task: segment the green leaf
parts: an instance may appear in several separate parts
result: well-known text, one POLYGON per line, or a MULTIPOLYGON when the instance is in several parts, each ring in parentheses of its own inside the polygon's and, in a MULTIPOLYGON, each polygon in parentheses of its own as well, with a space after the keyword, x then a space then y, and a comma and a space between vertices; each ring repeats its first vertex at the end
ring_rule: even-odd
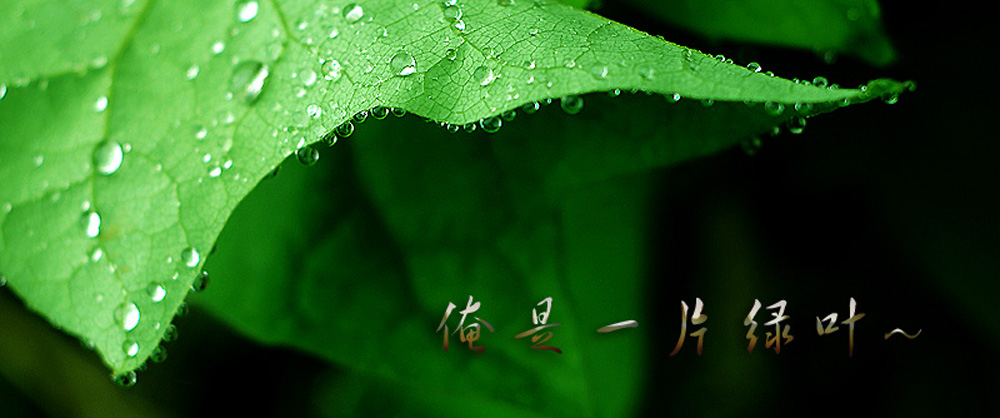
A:
POLYGON ((651 13, 663 20, 713 40, 725 40, 801 48, 823 54, 825 59, 830 59, 841 53, 857 56, 877 66, 886 66, 895 59, 895 52, 882 27, 881 11, 877 0, 813 0, 806 2, 794 0, 694 0, 666 1, 626 0, 635 6, 651 13))
MULTIPOLYGON (((541 202, 585 184, 710 152, 796 117, 794 103, 808 115, 883 96, 894 97, 907 86, 889 81, 873 82, 867 91, 825 89, 774 78, 725 63, 583 11, 554 3, 521 1, 505 6, 493 1, 464 1, 450 8, 431 1, 366 1, 349 6, 341 2, 136 2, 127 8, 94 5, 80 10, 101 9, 100 19, 72 24, 21 24, 21 10, 49 19, 50 2, 15 1, 0 18, 0 27, 11 28, 0 70, 0 266, 14 292, 57 327, 92 344, 115 374, 135 369, 153 353, 235 207, 265 175, 289 155, 317 141, 357 113, 378 106, 401 108, 441 123, 460 125, 476 122, 534 101, 615 89, 635 90, 721 102, 708 109, 684 100, 682 111, 665 117, 670 126, 639 125, 635 136, 610 142, 564 136, 523 145, 542 149, 541 157, 524 168, 537 173, 522 185, 535 193, 523 203, 541 202), (685 134, 670 142, 669 136, 690 122, 708 135, 694 143, 685 134), (44 51, 54 38, 59 38, 57 59, 44 51), (84 68, 94 55, 107 57, 106 64, 84 68), (751 107, 721 101, 773 103, 751 107)), ((635 97, 610 105, 593 119, 612 127, 627 124, 639 105, 668 106, 661 97, 635 97)), ((565 132, 581 132, 592 125, 566 121, 565 132)), ((520 150, 508 150, 497 158, 517 160, 520 150)))

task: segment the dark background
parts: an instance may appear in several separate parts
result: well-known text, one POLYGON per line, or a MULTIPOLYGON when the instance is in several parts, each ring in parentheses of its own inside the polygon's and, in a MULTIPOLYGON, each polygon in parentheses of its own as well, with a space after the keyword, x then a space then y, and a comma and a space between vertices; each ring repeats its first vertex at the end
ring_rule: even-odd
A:
MULTIPOLYGON (((723 54, 739 62, 759 61, 781 76, 807 78, 820 74, 847 87, 880 77, 917 81, 918 89, 892 105, 870 103, 810 119, 805 134, 767 138, 755 157, 737 149, 653 172, 658 197, 647 208, 655 219, 647 246, 652 261, 647 305, 656 334, 641 415, 803 415, 822 411, 887 415, 939 416, 960 411, 976 416, 996 416, 998 409, 991 399, 1000 389, 998 351, 1000 328, 995 302, 1000 264, 997 183, 998 138, 989 126, 995 116, 996 60, 988 46, 998 38, 988 12, 953 7, 917 8, 896 1, 881 4, 886 29, 898 52, 898 61, 886 68, 873 68, 846 55, 827 66, 815 53, 728 44, 707 44, 696 36, 635 19, 643 14, 609 3, 598 13, 703 51, 723 54), (678 356, 668 357, 677 339, 679 299, 693 308, 695 297, 705 301, 708 331, 704 354, 697 357, 690 336, 678 356), (787 299, 794 341, 777 354, 764 347, 768 304, 787 299), (814 317, 836 312, 844 321, 851 296, 866 316, 856 324, 854 358, 848 358, 847 326, 829 336, 816 336, 814 317), (756 297, 764 306, 757 315, 757 348, 747 355, 742 321, 756 297), (899 336, 884 341, 883 334, 896 327, 923 334, 911 341, 899 336)), ((223 406, 229 413, 274 415, 313 414, 318 410, 308 391, 326 362, 289 349, 264 347, 240 337, 197 307, 176 322, 183 336, 169 347, 171 359, 140 374, 140 384, 126 391, 105 385, 106 372, 95 356, 24 309, 9 291, 0 290, 0 307, 5 329, 0 341, 6 372, 0 375, 0 408, 5 416, 76 415, 84 412, 78 405, 96 402, 110 415, 159 412, 197 416, 223 406)))

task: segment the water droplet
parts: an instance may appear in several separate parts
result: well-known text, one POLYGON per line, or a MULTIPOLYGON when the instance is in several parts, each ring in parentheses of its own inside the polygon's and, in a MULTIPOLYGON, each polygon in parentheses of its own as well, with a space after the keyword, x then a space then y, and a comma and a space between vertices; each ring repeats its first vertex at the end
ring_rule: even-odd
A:
POLYGON ((122 164, 124 155, 121 146, 117 142, 111 141, 106 141, 96 148, 94 156, 94 165, 99 173, 105 175, 110 175, 116 172, 122 164))
POLYGON ((405 51, 399 51, 390 59, 390 71, 394 74, 400 76, 407 76, 413 74, 416 70, 416 65, 414 57, 405 51))
POLYGON ((540 31, 536 28, 530 28, 529 31, 529 35, 532 36, 536 36, 539 32, 540 31))
POLYGON ((321 69, 323 73, 325 79, 329 81, 335 81, 339 80, 341 76, 342 68, 341 64, 336 60, 328 60, 323 63, 321 69))
POLYGON ((889 94, 884 95, 881 97, 883 102, 887 104, 895 104, 897 103, 899 98, 898 94, 893 93, 889 93, 889 94))
POLYGON ((571 96, 561 97, 560 104, 563 110, 568 114, 573 115, 579 113, 582 109, 584 104, 583 99, 579 96, 571 96))
POLYGON ((781 115, 784 111, 784 105, 780 103, 774 102, 767 102, 763 105, 765 110, 769 115, 776 116, 781 115))
POLYGON ((455 30, 459 32, 463 32, 465 31, 467 27, 464 21, 465 20, 458 19, 460 20, 455 20, 452 26, 455 30))
POLYGON ((495 116, 481 120, 479 124, 484 131, 488 133, 494 133, 500 130, 502 123, 502 118, 495 116))
POLYGON ((163 363, 167 358, 167 352, 166 348, 161 345, 155 348, 152 352, 149 359, 155 363, 163 363))
POLYGON ((195 138, 198 140, 202 140, 206 137, 208 132, 206 127, 202 125, 196 125, 195 128, 195 138))
POLYGON ((313 70, 309 69, 304 69, 300 74, 300 78, 304 86, 311 87, 317 80, 317 75, 313 70))
POLYGON ((199 252, 195 248, 191 247, 188 247, 181 251, 180 258, 181 262, 188 268, 194 268, 200 263, 201 259, 199 252))
POLYGON ((252 0, 250 1, 241 1, 237 2, 236 7, 236 17, 239 22, 248 22, 254 19, 258 12, 259 6, 257 1, 252 0))
POLYGON ((107 108, 108 104, 108 98, 105 96, 101 96, 95 101, 94 106, 94 110, 99 113, 104 111, 107 108))
POLYGON ((786 122, 786 126, 789 132, 793 134, 800 134, 803 132, 806 125, 806 117, 797 116, 790 119, 786 122))
POLYGON ((670 103, 676 103, 680 101, 682 97, 679 93, 674 93, 666 96, 667 102, 670 103))
POLYGON ((320 156, 319 151, 309 145, 304 147, 300 148, 296 151, 296 156, 300 163, 306 166, 311 166, 315 164, 319 160, 320 156))
POLYGON ((313 119, 315 119, 319 118, 322 114, 322 110, 319 106, 315 104, 312 104, 307 107, 306 111, 309 116, 313 119))
POLYGON ((638 68, 638 72, 641 78, 647 80, 651 80, 655 78, 655 70, 652 66, 648 65, 643 65, 638 68))
POLYGON ((268 67, 257 61, 243 61, 234 68, 231 84, 231 89, 239 95, 240 100, 246 103, 253 103, 260 95, 264 87, 269 74, 268 67))
POLYGON ((137 377, 135 371, 129 371, 112 377, 113 382, 118 386, 127 388, 135 385, 137 381, 137 377))
POLYGON ((812 84, 818 87, 825 88, 827 88, 829 84, 828 80, 824 77, 820 76, 818 76, 813 79, 812 84))
POLYGON ((758 73, 762 71, 762 69, 759 63, 755 62, 750 62, 747 66, 748 69, 753 72, 758 73))
POLYGON ((165 328, 163 336, 163 342, 171 342, 177 339, 178 333, 176 326, 171 324, 165 328))
POLYGON ((146 289, 148 294, 153 302, 161 302, 166 296, 166 291, 165 287, 161 284, 157 283, 150 283, 146 289))
POLYGON ((7 92, 7 88, 6 84, 2 83, 0 83, 0 99, 3 99, 5 96, 7 92))
POLYGON ((492 83, 495 79, 495 75, 493 69, 487 66, 480 66, 474 70, 473 76, 474 80, 482 86, 486 86, 492 83))
POLYGON ((0 274, 0 288, 4 287, 6 285, 7 281, 7 280, 6 276, 1 273, 0 274))
POLYGON ((795 111, 800 114, 805 115, 809 114, 812 110, 813 109, 813 105, 809 103, 796 103, 794 106, 795 111))
POLYGON ((343 8, 343 13, 344 19, 349 23, 356 23, 364 17, 364 13, 362 7, 356 3, 352 3, 343 8))
POLYGON ((501 6, 511 6, 515 4, 515 0, 497 0, 497 4, 501 6))
POLYGON ((449 21, 455 21, 460 20, 463 16, 463 12, 462 8, 458 7, 446 7, 442 11, 444 18, 449 21))
POLYGON ((370 112, 370 115, 374 118, 378 120, 382 120, 386 118, 389 113, 389 109, 385 107, 379 106, 373 107, 370 112))
POLYGON ((508 110, 501 113, 501 118, 506 121, 511 121, 515 119, 516 115, 516 111, 512 110, 508 110))
POLYGON ((400 108, 391 108, 390 111, 393 115, 397 117, 401 117, 405 116, 407 112, 404 109, 400 108))
POLYGON ((129 357, 135 357, 139 351, 139 347, 138 343, 130 339, 124 341, 122 346, 123 352, 129 357))
POLYGON ((705 107, 710 107, 714 104, 714 100, 712 99, 702 99, 700 101, 704 108, 705 107))
POLYGON ((352 121, 348 120, 343 123, 336 128, 336 134, 341 138, 346 138, 350 137, 353 133, 355 129, 354 125, 353 125, 352 121))
POLYGON ((193 64, 186 70, 185 75, 188 80, 192 80, 196 78, 200 72, 200 68, 197 64, 193 64))
POLYGON ((368 111, 360 111, 352 116, 352 121, 356 123, 362 123, 366 121, 369 113, 368 111))
POLYGON ((224 51, 225 48, 225 44, 221 41, 215 41, 211 46, 211 50, 213 54, 213 55, 217 55, 224 51))
POLYGON ((450 48, 445 52, 445 56, 444 58, 450 61, 455 61, 457 57, 457 52, 454 48, 450 48))
POLYGON ((206 271, 202 271, 194 280, 191 286, 191 290, 194 292, 199 292, 205 290, 208 284, 209 280, 209 275, 206 271))
POLYGON ((95 238, 100 234, 101 219, 100 215, 94 211, 89 211, 84 214, 83 222, 87 236, 91 238, 95 238))
POLYGON ((461 128, 460 126, 453 124, 444 124, 444 128, 450 133, 457 133, 461 128))
POLYGON ((741 147, 745 153, 749 156, 755 156, 760 149, 762 145, 762 141, 759 137, 755 136, 741 142, 741 147))
POLYGON ((598 66, 591 68, 591 75, 598 79, 602 79, 606 78, 609 72, 609 68, 603 65, 602 66, 598 66))
POLYGON ((719 54, 715 56, 716 59, 723 62, 726 60, 725 56, 721 54, 719 54))
POLYGON ((472 133, 476 131, 477 127, 478 126, 474 123, 469 123, 462 126, 462 128, 468 133, 472 133))
POLYGON ((115 312, 117 322, 119 322, 124 330, 125 331, 131 331, 136 328, 140 320, 140 312, 137 306, 134 303, 128 302, 120 305, 115 312))

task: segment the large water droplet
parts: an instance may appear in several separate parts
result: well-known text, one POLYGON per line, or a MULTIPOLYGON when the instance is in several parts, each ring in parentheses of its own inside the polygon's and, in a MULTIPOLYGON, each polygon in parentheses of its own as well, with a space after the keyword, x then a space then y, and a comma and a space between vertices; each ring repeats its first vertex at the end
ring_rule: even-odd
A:
POLYGON ((137 377, 135 371, 129 371, 112 377, 112 381, 118 386, 127 388, 135 385, 137 381, 137 377))
POLYGON ((129 357, 134 357, 138 354, 139 350, 139 346, 137 342, 133 340, 128 339, 124 341, 122 346, 123 352, 129 357))
POLYGON ((319 160, 320 156, 319 151, 314 148, 310 146, 306 146, 301 148, 296 151, 296 156, 300 163, 306 166, 312 166, 319 160))
POLYGON ((243 61, 236 65, 234 69, 231 84, 232 91, 239 95, 240 100, 246 103, 252 103, 259 97, 264 87, 269 74, 268 67, 257 61, 243 61))
POLYGON ((254 19, 258 12, 259 6, 257 0, 251 0, 249 1, 241 1, 237 2, 236 7, 236 17, 239 22, 248 22, 254 19))
POLYGON ((194 247, 188 247, 181 251, 181 261, 185 266, 189 268, 193 268, 197 266, 200 262, 200 254, 194 247))
POLYGON ((83 221, 86 233, 88 237, 92 238, 96 238, 100 234, 101 218, 97 212, 93 211, 90 211, 86 213, 85 212, 83 221))
POLYGON ((495 116, 484 119, 480 121, 480 126, 485 132, 490 133, 494 133, 500 130, 502 124, 502 120, 499 116, 495 116))
POLYGON ((361 6, 355 3, 352 3, 343 8, 343 13, 344 19, 349 23, 355 23, 363 18, 364 12, 361 6))
POLYGON ((571 115, 579 113, 582 109, 584 104, 583 99, 579 96, 574 96, 572 95, 561 98, 560 104, 562 108, 566 113, 571 115))
POLYGON ((495 79, 495 75, 493 69, 487 66, 480 66, 474 70, 473 79, 477 82, 482 86, 486 86, 492 83, 495 79))
POLYGON ((161 302, 166 296, 166 289, 162 284, 158 283, 152 283, 147 286, 147 293, 153 302, 161 302))
POLYGON ((117 320, 125 331, 131 331, 136 328, 140 320, 140 312, 138 308, 134 303, 126 302, 118 307, 115 313, 117 320))
POLYGON ((414 57, 405 51, 398 51, 392 58, 390 62, 390 71, 394 74, 400 76, 407 76, 413 74, 416 70, 416 65, 414 57))
POLYGON ((122 163, 124 154, 121 147, 117 142, 111 141, 106 141, 97 147, 94 154, 94 164, 97 170, 100 174, 107 175, 113 174, 118 170, 122 163))
POLYGON ((373 107, 370 112, 370 115, 374 118, 378 120, 382 120, 386 118, 389 114, 389 109, 385 107, 379 106, 373 107))

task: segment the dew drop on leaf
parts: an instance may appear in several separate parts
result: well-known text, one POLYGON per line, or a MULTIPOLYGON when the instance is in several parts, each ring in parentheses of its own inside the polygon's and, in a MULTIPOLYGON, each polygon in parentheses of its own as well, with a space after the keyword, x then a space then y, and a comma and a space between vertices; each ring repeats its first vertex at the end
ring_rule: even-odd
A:
POLYGON ((244 23, 249 22, 255 18, 258 12, 259 6, 258 2, 254 0, 248 1, 239 1, 236 5, 236 16, 238 21, 244 23))
POLYGON ((202 291, 206 289, 209 282, 209 275, 207 271, 202 271, 194 280, 191 286, 191 290, 194 292, 198 292, 202 291))
POLYGON ((813 109, 813 105, 809 103, 796 103, 794 106, 794 110, 800 114, 804 115, 808 115, 812 110, 813 109))
POLYGON ((94 154, 94 164, 99 174, 108 175, 115 173, 122 164, 124 155, 121 146, 117 142, 111 141, 106 141, 97 147, 94 154))
POLYGON ((782 103, 772 102, 767 102, 763 105, 765 110, 769 115, 776 116, 781 115, 784 111, 784 106, 782 103))
POLYGON ((499 131, 502 125, 502 119, 496 115, 492 117, 486 118, 480 121, 480 126, 485 132, 490 133, 495 133, 499 131))
POLYGON ((306 111, 310 118, 315 119, 319 118, 322 114, 322 110, 318 105, 314 104, 310 104, 307 108, 306 111))
POLYGON ((264 87, 269 74, 268 67, 257 61, 243 61, 236 65, 233 71, 231 86, 232 91, 238 94, 240 99, 246 103, 253 103, 260 95, 264 87))
POLYGON ((753 72, 758 73, 762 71, 762 69, 759 63, 755 62, 750 62, 747 66, 748 69, 753 72))
POLYGON ((193 64, 187 69, 185 73, 185 77, 189 80, 191 80, 195 79, 198 75, 200 71, 200 69, 198 65, 197 64, 193 64))
POLYGON ((682 97, 679 93, 674 93, 666 96, 667 102, 670 103, 676 103, 680 101, 682 97))
POLYGON ((118 386, 127 388, 135 385, 137 381, 137 377, 135 371, 129 371, 112 377, 113 382, 118 386))
POLYGON ((366 121, 369 114, 369 112, 367 111, 360 111, 352 116, 352 121, 358 123, 362 123, 366 121))
POLYGON ((568 114, 573 115, 579 113, 582 109, 584 104, 583 99, 579 96, 572 95, 561 98, 560 103, 562 109, 568 114))
POLYGON ((407 76, 413 74, 416 70, 416 65, 414 57, 405 51, 399 51, 390 59, 390 71, 394 74, 400 76, 407 76))
POLYGON ((127 302, 120 305, 115 312, 116 319, 121 325, 124 331, 131 331, 136 328, 140 320, 140 312, 137 306, 131 302, 127 302))
POLYGON ((304 69, 300 74, 300 78, 304 86, 311 87, 317 80, 317 75, 313 70, 309 69, 304 69))
POLYGON ((470 123, 463 125, 463 129, 468 133, 472 133, 476 131, 477 125, 474 123, 470 123))
POLYGON ((786 126, 789 132, 793 134, 800 134, 803 132, 806 125, 806 118, 801 116, 797 116, 790 119, 786 122, 786 126))
POLYGON ((487 66, 480 66, 474 70, 473 75, 474 80, 482 86, 487 86, 493 82, 495 78, 495 75, 493 69, 487 66))
POLYGON ((812 84, 818 87, 825 88, 827 88, 829 84, 828 80, 824 77, 822 76, 818 76, 813 79, 812 84))
POLYGON ((167 352, 166 348, 161 345, 155 348, 150 355, 150 360, 156 363, 163 363, 167 358, 167 352))
POLYGON ((108 98, 105 96, 102 96, 98 97, 93 106, 95 111, 99 113, 104 111, 107 108, 108 104, 108 98))
POLYGON ((540 103, 536 102, 532 102, 530 103, 524 104, 521 108, 524 113, 527 114, 533 114, 537 112, 540 108, 540 103))
POLYGON ((741 142, 741 147, 747 156, 755 156, 762 146, 762 141, 759 137, 755 136, 741 142))
POLYGON ((181 261, 186 267, 190 268, 194 268, 200 263, 201 259, 199 252, 195 248, 191 247, 186 247, 181 253, 180 257, 181 261))
POLYGON ((176 326, 171 324, 165 328, 164 333, 162 338, 164 342, 171 342, 177 339, 178 333, 176 326))
POLYGON ((501 113, 501 116, 503 120, 507 121, 511 121, 515 119, 516 115, 516 111, 512 110, 508 110, 501 113))
POLYGON ((212 44, 211 49, 213 55, 217 55, 223 52, 225 48, 225 44, 221 41, 217 41, 212 44))
POLYGON ((450 61, 455 61, 457 57, 457 52, 454 48, 450 48, 446 50, 444 58, 450 61))
POLYGON ((166 289, 162 284, 158 283, 152 283, 147 286, 146 290, 152 302, 161 302, 166 296, 166 289))
POLYGON ((203 140, 207 135, 208 132, 206 127, 202 125, 196 125, 195 128, 195 139, 199 140, 203 140))
POLYGON ((138 354, 139 350, 139 345, 136 341, 129 339, 124 341, 122 346, 123 352, 129 357, 134 357, 138 354))
POLYGON ((355 23, 360 20, 364 17, 364 12, 361 6, 355 3, 352 3, 344 7, 343 12, 344 19, 349 23, 355 23))
POLYGON ((353 125, 352 121, 348 120, 338 126, 335 130, 337 135, 341 138, 346 138, 350 137, 353 133, 355 129, 354 125, 353 125))
POLYGON ((93 211, 89 211, 84 214, 83 222, 87 236, 91 238, 96 238, 100 234, 101 218, 97 212, 93 211))
POLYGON ((304 147, 300 148, 296 151, 296 157, 300 163, 306 166, 311 166, 315 164, 319 160, 320 156, 319 151, 309 145, 304 147))
POLYGON ((341 76, 342 68, 341 64, 336 60, 326 60, 322 65, 321 68, 324 78, 329 81, 335 81, 339 80, 341 76))
POLYGON ((0 83, 0 99, 3 99, 5 96, 7 92, 7 88, 6 84, 2 83, 0 83))
POLYGON ((385 107, 379 106, 373 107, 370 112, 370 115, 374 118, 378 120, 382 120, 386 118, 389 113, 389 109, 385 107))

